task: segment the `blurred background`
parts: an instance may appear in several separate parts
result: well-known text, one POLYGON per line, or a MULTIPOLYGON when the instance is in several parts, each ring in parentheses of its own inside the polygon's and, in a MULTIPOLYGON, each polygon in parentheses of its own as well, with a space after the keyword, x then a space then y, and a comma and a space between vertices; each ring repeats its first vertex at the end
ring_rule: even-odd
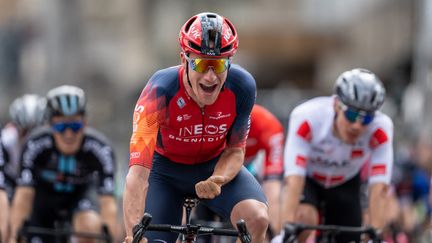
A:
POLYGON ((113 141, 117 154, 119 173, 117 180, 118 194, 120 196, 128 163, 128 150, 131 127, 132 112, 137 98, 151 75, 158 69, 179 64, 179 46, 177 41, 179 29, 188 18, 197 13, 207 11, 216 12, 229 18, 237 28, 240 40, 239 50, 233 60, 252 73, 256 79, 258 88, 257 102, 267 107, 286 125, 289 114, 293 107, 303 101, 314 96, 331 94, 334 82, 338 75, 346 70, 358 67, 366 68, 376 73, 385 84, 388 95, 383 111, 394 118, 396 154, 407 157, 419 136, 430 145, 432 129, 432 0, 291 0, 247 0, 213 1, 184 0, 180 1, 160 0, 0 0, 0 122, 4 124, 8 119, 8 106, 16 96, 26 93, 45 95, 48 89, 63 84, 73 84, 81 87, 87 92, 90 124, 102 131, 113 141))

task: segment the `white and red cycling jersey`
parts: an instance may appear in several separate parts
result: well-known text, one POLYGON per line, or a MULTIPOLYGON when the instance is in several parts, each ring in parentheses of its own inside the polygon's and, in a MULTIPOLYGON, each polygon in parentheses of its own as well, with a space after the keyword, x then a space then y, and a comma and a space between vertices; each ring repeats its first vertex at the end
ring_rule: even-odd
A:
POLYGON ((357 140, 355 144, 349 144, 345 143, 334 134, 334 128, 335 112, 334 108, 335 96, 327 96, 314 98, 296 107, 291 114, 289 124, 289 130, 285 146, 284 157, 285 176, 292 175, 308 176, 326 188, 334 187, 342 184, 357 175, 365 163, 369 161, 369 184, 381 182, 389 185, 391 178, 391 174, 393 162, 393 125, 392 121, 388 116, 381 112, 377 111, 374 120, 368 125, 366 130, 357 140))

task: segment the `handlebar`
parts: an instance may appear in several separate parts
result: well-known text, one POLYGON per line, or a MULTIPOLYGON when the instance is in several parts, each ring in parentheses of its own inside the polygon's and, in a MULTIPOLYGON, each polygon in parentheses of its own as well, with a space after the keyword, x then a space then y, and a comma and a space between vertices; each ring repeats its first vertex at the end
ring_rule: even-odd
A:
POLYGON ((342 232, 349 233, 365 233, 369 235, 370 239, 373 243, 380 243, 381 241, 378 232, 372 227, 352 227, 348 226, 328 225, 316 225, 294 224, 284 224, 284 232, 283 243, 290 243, 294 242, 299 234, 304 230, 319 230, 323 231, 330 232, 334 235, 342 232))
POLYGON ((138 243, 143 238, 146 231, 157 231, 170 232, 177 233, 185 235, 192 235, 196 236, 201 235, 222 235, 226 236, 239 237, 242 243, 251 243, 251 238, 249 234, 244 220, 240 220, 236 223, 238 230, 232 229, 220 229, 211 227, 207 227, 199 225, 194 225, 178 226, 166 224, 150 224, 152 217, 149 213, 145 213, 143 217, 139 223, 133 227, 133 238, 132 243, 138 243))

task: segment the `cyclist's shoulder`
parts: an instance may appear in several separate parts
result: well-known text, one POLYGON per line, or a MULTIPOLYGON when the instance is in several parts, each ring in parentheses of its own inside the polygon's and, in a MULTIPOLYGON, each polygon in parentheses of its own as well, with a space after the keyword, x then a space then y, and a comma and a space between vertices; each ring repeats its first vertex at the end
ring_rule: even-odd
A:
POLYGON ((84 144, 89 143, 97 143, 101 145, 110 146, 111 148, 111 142, 109 138, 102 132, 93 127, 87 126, 84 130, 84 144))
POLYGON ((180 66, 174 66, 156 71, 151 77, 149 81, 153 87, 154 86, 155 86, 161 89, 169 90, 173 85, 178 85, 178 80, 179 76, 180 66))
POLYGON ((171 67, 159 70, 154 73, 144 87, 142 91, 139 99, 147 100, 148 97, 152 99, 156 97, 161 97, 174 96, 177 91, 179 90, 180 86, 180 81, 179 83, 180 75, 180 65, 171 67))
POLYGON ((228 75, 226 81, 226 86, 229 88, 233 89, 248 90, 248 91, 253 90, 255 93, 256 87, 256 83, 254 77, 246 70, 239 65, 237 64, 232 64, 228 72, 228 75))
POLYGON ((377 111, 374 119, 374 123, 387 126, 389 127, 393 127, 393 122, 392 118, 388 115, 380 111, 377 111))
POLYGON ((321 96, 319 97, 311 98, 296 106, 292 111, 290 117, 300 117, 314 119, 321 119, 326 116, 334 116, 334 97, 330 96, 321 96))
POLYGON ((25 138, 26 143, 27 142, 31 141, 36 142, 40 140, 44 140, 47 139, 52 138, 52 130, 48 125, 44 125, 33 129, 25 138))

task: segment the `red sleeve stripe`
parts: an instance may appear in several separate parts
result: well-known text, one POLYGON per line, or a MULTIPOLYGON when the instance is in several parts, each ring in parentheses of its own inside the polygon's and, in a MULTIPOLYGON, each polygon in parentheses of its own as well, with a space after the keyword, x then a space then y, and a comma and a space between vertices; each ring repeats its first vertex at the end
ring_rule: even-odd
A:
POLYGON ((363 150, 359 150, 361 149, 357 150, 352 150, 351 155, 351 159, 359 158, 363 156, 363 150))
POLYGON ((388 141, 388 137, 386 133, 380 128, 374 132, 370 141, 370 146, 371 148, 375 148, 384 143, 388 141))
POLYGON ((306 121, 304 121, 300 126, 297 131, 297 135, 309 142, 310 142, 312 138, 311 129, 309 123, 306 121))
POLYGON ((299 155, 296 157, 296 161, 295 164, 301 167, 306 168, 307 164, 307 158, 299 155))
POLYGON ((379 164, 381 165, 376 165, 372 166, 371 171, 371 175, 373 176, 378 175, 382 175, 386 174, 386 165, 384 164, 379 164))

